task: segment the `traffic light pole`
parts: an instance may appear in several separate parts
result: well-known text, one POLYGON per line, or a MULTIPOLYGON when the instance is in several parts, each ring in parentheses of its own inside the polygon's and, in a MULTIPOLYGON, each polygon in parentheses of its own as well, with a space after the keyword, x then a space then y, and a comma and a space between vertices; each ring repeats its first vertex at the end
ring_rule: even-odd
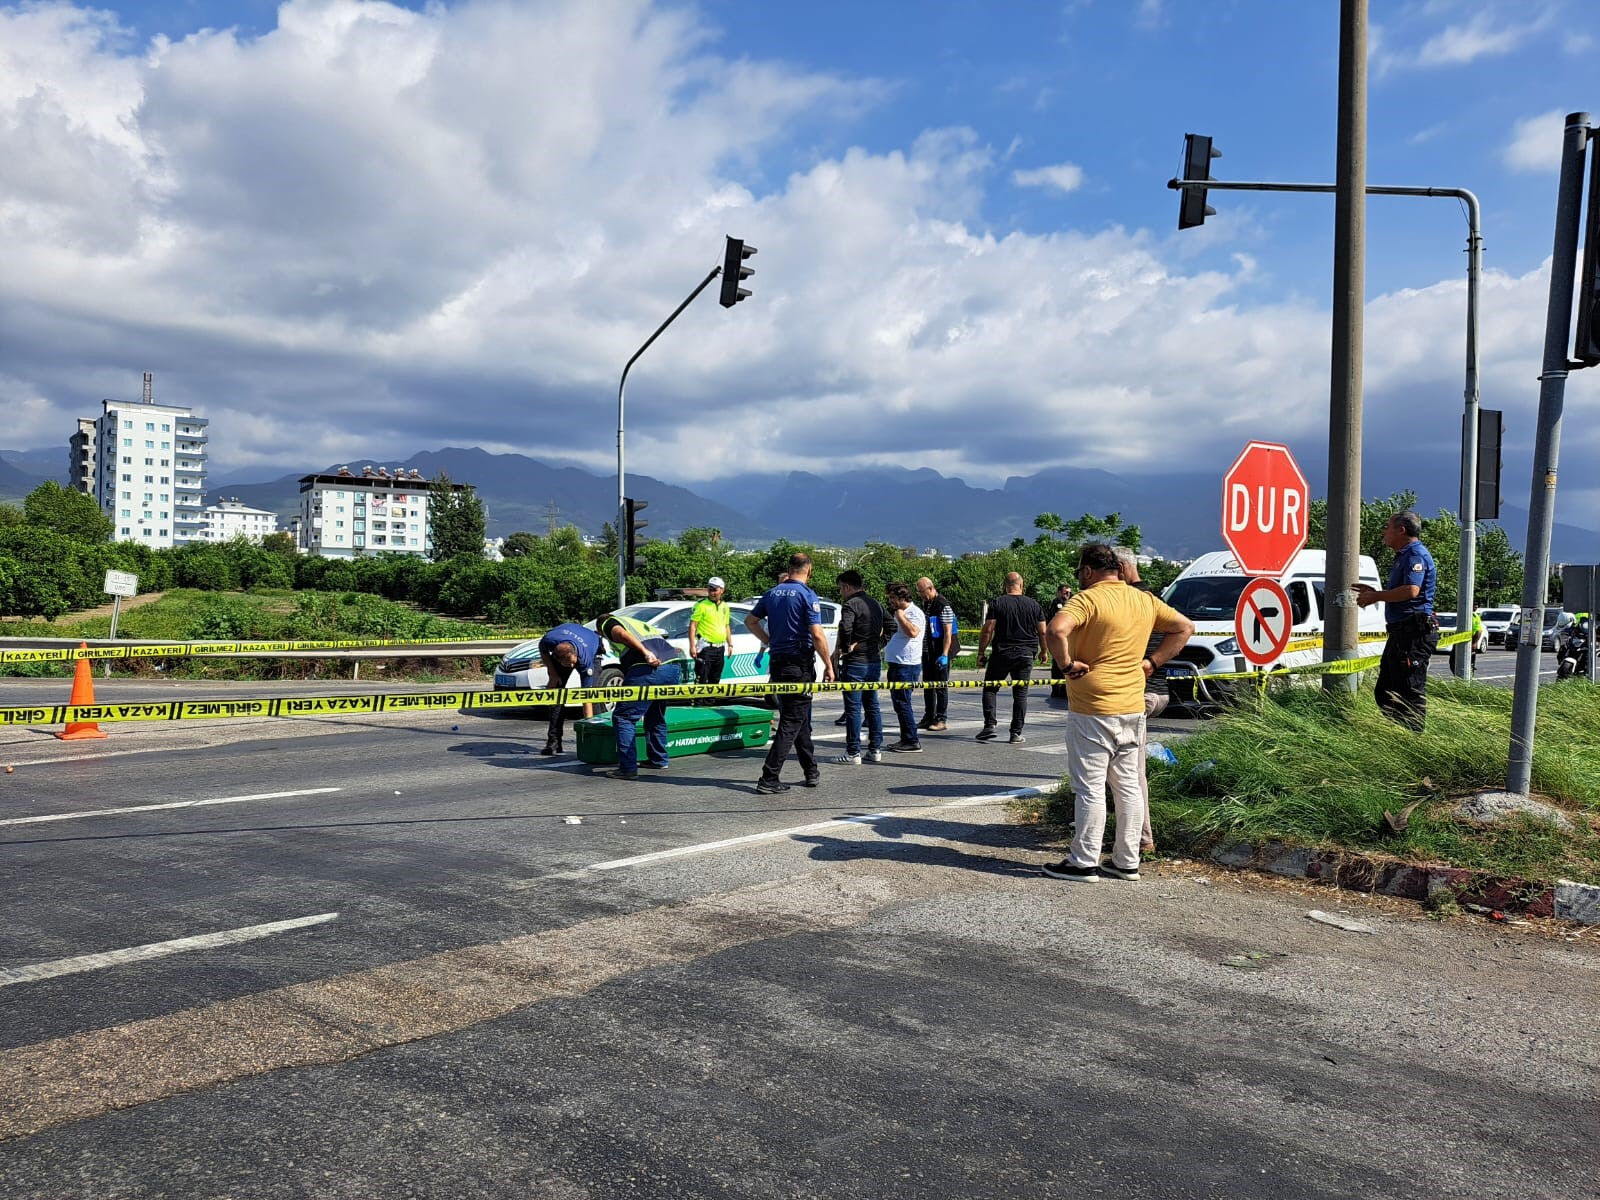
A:
MULTIPOLYGON (((1460 510, 1461 525, 1457 617, 1458 628, 1469 628, 1475 591, 1479 387, 1479 299, 1481 287, 1481 208, 1474 192, 1461 188, 1367 185, 1366 194, 1453 198, 1465 204, 1468 220, 1466 367, 1461 441, 1460 510)), ((1174 179, 1167 185, 1174 190, 1222 190, 1284 192, 1335 193, 1334 184, 1258 182, 1228 182, 1174 179)), ((1453 650, 1452 667, 1459 677, 1470 680, 1473 668, 1469 643, 1453 650)))
POLYGON ((617 513, 616 517, 618 608, 626 606, 627 516, 626 512, 625 481, 624 401, 626 380, 633 365, 678 316, 722 273, 722 266, 712 269, 704 279, 651 335, 626 363, 619 382, 617 417, 617 513))
POLYGON ((1580 223, 1583 209, 1584 154, 1591 134, 1589 113, 1579 112, 1567 115, 1559 180, 1549 293, 1527 531, 1522 602, 1522 633, 1518 645, 1506 791, 1526 796, 1530 785, 1542 645, 1542 623, 1548 588, 1549 564, 1565 387, 1570 368, 1583 363, 1568 363, 1567 351, 1571 330, 1580 223))

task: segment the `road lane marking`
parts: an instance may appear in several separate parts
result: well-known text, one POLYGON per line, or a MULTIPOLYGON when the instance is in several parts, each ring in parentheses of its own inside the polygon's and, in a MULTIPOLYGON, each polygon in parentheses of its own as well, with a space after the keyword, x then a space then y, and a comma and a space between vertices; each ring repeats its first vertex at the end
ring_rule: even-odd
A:
MULTIPOLYGON (((781 839, 834 827, 844 823, 868 823, 903 815, 903 810, 829 818, 824 821, 748 835, 669 849, 590 865, 586 871, 609 871, 643 865, 674 858, 711 852, 736 846, 781 839)), ((970 807, 1041 795, 1055 784, 1043 784, 1008 791, 958 799, 939 804, 916 807, 935 808, 970 807)))
POLYGON ((325 794, 341 791, 341 787, 323 787, 279 792, 112 808, 1 819, 0 826, 23 825, 155 811, 209 806, 325 794))
POLYGON ((223 947, 332 921, 338 917, 338 912, 332 912, 126 948, 12 968, 0 968, 0 987, 31 982, 64 975, 102 969, 179 953, 223 947))

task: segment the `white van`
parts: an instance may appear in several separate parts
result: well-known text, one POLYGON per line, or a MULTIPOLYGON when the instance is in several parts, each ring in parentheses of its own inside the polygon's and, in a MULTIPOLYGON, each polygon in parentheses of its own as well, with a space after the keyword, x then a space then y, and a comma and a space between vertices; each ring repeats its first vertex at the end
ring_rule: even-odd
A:
MULTIPOLYGON (((1219 680, 1208 684, 1206 676, 1248 672, 1254 668, 1239 651, 1234 632, 1235 610, 1244 587, 1252 576, 1246 575, 1230 552, 1220 551, 1204 554, 1192 562, 1163 593, 1163 600, 1195 622, 1196 634, 1167 668, 1167 679, 1174 701, 1208 703, 1224 699, 1242 680, 1219 680)), ((1325 582, 1326 554, 1325 550, 1300 550, 1277 581, 1285 590, 1291 602, 1293 620, 1291 642, 1323 635, 1330 592, 1325 582)), ((1383 605, 1375 604, 1359 610, 1360 655, 1381 656, 1385 630, 1383 605)), ((1274 663, 1274 667, 1308 666, 1322 661, 1322 647, 1288 651, 1274 663)), ((1369 556, 1359 557, 1359 582, 1382 588, 1375 561, 1369 556)), ((1356 581, 1340 581, 1347 590, 1356 581)))

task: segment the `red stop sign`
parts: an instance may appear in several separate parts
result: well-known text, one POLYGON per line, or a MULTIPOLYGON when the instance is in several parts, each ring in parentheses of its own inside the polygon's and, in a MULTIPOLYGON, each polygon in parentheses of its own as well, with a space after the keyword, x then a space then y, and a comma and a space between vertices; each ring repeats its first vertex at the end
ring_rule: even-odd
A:
POLYGON ((1222 534, 1245 574, 1273 576, 1282 574, 1306 540, 1310 490, 1288 447, 1277 443, 1249 442, 1223 477, 1222 534))

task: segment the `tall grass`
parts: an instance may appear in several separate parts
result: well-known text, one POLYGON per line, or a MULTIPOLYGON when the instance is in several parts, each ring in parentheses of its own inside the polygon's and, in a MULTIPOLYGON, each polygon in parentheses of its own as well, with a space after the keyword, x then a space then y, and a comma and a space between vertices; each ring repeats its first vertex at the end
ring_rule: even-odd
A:
MULTIPOLYGON (((1559 875, 1600 882, 1600 686, 1571 680, 1542 687, 1531 779, 1534 793, 1567 812, 1575 827, 1567 832, 1531 818, 1485 828, 1462 821, 1452 811, 1459 796, 1481 789, 1505 786, 1512 696, 1508 689, 1452 681, 1430 681, 1426 729, 1417 734, 1382 717, 1368 687, 1350 699, 1307 688, 1288 688, 1236 707, 1190 738, 1171 743, 1176 764, 1149 763, 1153 822, 1161 845, 1191 849, 1237 840, 1277 840, 1300 845, 1373 851, 1415 861, 1439 861, 1543 878, 1559 875), (1405 833, 1388 833, 1383 815, 1421 799, 1405 833)), ((1048 819, 1070 820, 1071 794, 1063 794, 1046 811, 1048 819)))

